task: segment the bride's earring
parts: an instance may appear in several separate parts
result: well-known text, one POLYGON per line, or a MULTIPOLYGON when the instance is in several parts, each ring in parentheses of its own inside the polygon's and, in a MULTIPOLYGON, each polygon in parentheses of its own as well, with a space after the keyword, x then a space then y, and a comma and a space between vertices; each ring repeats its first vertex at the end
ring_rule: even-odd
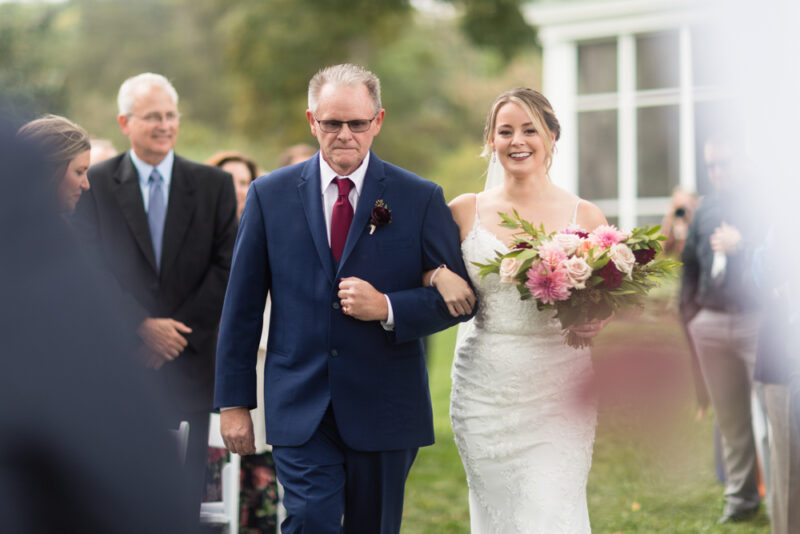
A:
POLYGON ((492 163, 495 163, 496 161, 496 152, 494 151, 492 151, 491 159, 492 163))

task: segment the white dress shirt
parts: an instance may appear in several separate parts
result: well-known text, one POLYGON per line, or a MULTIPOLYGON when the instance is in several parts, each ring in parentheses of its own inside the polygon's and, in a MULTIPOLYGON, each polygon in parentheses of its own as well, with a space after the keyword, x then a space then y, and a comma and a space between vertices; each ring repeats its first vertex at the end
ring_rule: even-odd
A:
POLYGON ((164 183, 162 189, 164 197, 164 206, 168 206, 169 192, 171 181, 174 158, 174 151, 170 150, 163 160, 155 167, 141 160, 135 153, 132 148, 129 153, 134 166, 137 170, 139 178, 139 184, 143 199, 145 213, 147 213, 149 208, 149 193, 150 189, 149 178, 154 168, 157 169, 162 178, 164 183))

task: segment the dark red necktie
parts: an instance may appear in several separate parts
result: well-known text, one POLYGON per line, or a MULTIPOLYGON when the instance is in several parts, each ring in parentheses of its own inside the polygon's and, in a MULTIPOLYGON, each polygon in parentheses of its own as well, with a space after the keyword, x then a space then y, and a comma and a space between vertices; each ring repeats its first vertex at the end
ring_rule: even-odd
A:
POLYGON ((337 262, 340 260, 345 244, 354 213, 349 200, 349 193, 354 184, 349 178, 335 178, 334 181, 338 187, 338 197, 333 207, 331 223, 331 235, 330 239, 331 249, 334 257, 337 262))

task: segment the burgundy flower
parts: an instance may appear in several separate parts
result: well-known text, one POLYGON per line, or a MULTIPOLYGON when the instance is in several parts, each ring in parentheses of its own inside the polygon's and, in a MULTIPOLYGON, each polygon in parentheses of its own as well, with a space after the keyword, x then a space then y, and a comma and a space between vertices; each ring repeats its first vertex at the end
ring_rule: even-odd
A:
POLYGON ((376 201, 371 213, 370 220, 370 236, 376 229, 389 224, 392 220, 391 211, 382 199, 376 201))
POLYGON ((607 288, 612 290, 617 288, 621 285, 623 277, 623 273, 616 267, 612 261, 610 261, 596 273, 604 280, 604 284, 607 288))
POLYGON ((633 251, 637 263, 641 265, 645 265, 654 259, 656 255, 656 251, 652 248, 649 247, 645 249, 641 249, 633 251))
POLYGON ((530 249, 534 248, 532 246, 529 242, 525 241, 520 241, 515 244, 514 243, 513 249, 530 249))

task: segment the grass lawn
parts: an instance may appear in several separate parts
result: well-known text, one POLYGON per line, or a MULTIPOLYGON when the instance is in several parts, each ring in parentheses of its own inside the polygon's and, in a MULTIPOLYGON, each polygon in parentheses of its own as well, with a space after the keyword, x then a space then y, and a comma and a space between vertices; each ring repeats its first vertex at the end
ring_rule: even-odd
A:
MULTIPOLYGON (((694 418, 695 405, 683 336, 678 325, 671 321, 630 322, 620 320, 611 324, 598 338, 593 353, 597 378, 600 410, 593 464, 587 490, 593 532, 601 534, 670 533, 769 534, 768 520, 763 508, 755 520, 743 524, 719 526, 714 525, 723 507, 722 488, 714 477, 712 453, 713 420, 709 415, 697 423, 694 418)), ((455 335, 455 328, 431 338, 429 368, 437 441, 435 445, 421 449, 406 486, 403 534, 469 533, 466 479, 449 424, 450 371, 455 335)))

